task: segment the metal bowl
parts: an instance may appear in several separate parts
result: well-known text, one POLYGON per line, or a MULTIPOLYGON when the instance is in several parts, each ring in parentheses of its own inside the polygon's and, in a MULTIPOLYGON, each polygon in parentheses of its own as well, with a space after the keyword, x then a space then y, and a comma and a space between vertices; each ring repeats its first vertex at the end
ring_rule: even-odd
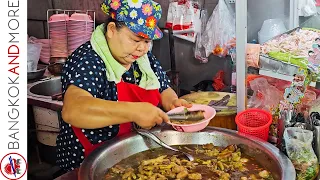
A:
MULTIPOLYGON (((211 143, 217 146, 226 146, 232 144, 237 144, 242 150, 246 154, 255 158, 259 163, 270 171, 276 180, 291 180, 295 179, 296 173, 293 165, 289 159, 275 147, 269 143, 263 142, 258 139, 251 136, 238 134, 236 131, 225 129, 209 127, 197 133, 184 133, 175 131, 166 126, 161 129, 159 128, 153 131, 161 140, 170 145, 202 144, 211 143)), ((153 148, 159 147, 159 145, 133 132, 130 134, 115 138, 109 142, 101 146, 90 154, 83 162, 79 170, 78 179, 81 180, 103 180, 108 168, 109 168, 124 159, 134 154, 153 148)))
POLYGON ((39 64, 38 63, 37 69, 36 71, 30 72, 27 73, 27 79, 29 80, 33 80, 42 78, 48 66, 47 65, 39 64))
POLYGON ((62 75, 62 71, 63 69, 64 63, 52 63, 54 64, 49 64, 48 69, 51 74, 58 76, 62 75))
POLYGON ((62 70, 64 65, 67 60, 67 58, 65 57, 51 57, 49 63, 48 69, 51 74, 56 75, 60 75, 62 74, 62 70))

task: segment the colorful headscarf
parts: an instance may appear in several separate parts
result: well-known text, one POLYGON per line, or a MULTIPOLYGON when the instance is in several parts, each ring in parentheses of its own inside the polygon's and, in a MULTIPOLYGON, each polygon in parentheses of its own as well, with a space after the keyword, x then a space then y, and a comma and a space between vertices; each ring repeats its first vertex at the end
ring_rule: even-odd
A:
POLYGON ((163 36, 162 32, 157 25, 161 17, 162 13, 161 5, 151 0, 103 0, 105 1, 101 4, 101 8, 104 13, 108 15, 115 20, 124 22, 129 29, 141 37, 153 40, 159 39, 163 36))

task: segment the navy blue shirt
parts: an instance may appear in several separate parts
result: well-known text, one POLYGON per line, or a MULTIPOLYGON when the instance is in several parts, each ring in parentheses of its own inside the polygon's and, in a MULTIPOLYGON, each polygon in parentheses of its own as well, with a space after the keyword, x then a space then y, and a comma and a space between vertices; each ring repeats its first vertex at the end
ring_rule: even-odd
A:
MULTIPOLYGON (((74 51, 69 57, 63 68, 63 72, 61 77, 62 85, 62 93, 64 95, 69 85, 73 84, 74 85, 87 91, 92 94, 93 97, 106 100, 117 101, 117 90, 115 82, 109 82, 106 77, 106 67, 103 61, 99 56, 92 48, 90 42, 87 42, 74 51)), ((70 124, 60 120, 60 133, 57 138, 57 164, 64 170, 69 171, 79 167, 84 159, 84 149, 77 138, 72 129, 70 124)), ((92 144, 100 143, 111 139, 117 135, 119 130, 119 124, 97 129, 82 129, 82 131, 92 144)), ((160 83, 160 93, 169 87, 170 82, 157 59, 149 52, 148 55, 150 64, 160 83)), ((141 72, 136 62, 135 62, 127 72, 121 77, 126 83, 139 84, 141 77, 141 72)))

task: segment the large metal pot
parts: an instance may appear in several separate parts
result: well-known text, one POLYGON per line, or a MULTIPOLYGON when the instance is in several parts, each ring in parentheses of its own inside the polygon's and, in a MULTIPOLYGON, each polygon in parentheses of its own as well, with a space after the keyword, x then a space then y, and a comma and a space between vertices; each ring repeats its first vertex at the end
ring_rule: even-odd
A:
MULTIPOLYGON (((258 162, 269 170, 270 170, 276 180, 294 180, 296 173, 293 165, 289 159, 275 147, 268 143, 263 142, 253 137, 239 134, 236 131, 218 128, 209 127, 198 133, 183 133, 171 130, 167 127, 162 127, 164 128, 154 130, 155 134, 166 143, 170 145, 199 144, 213 143, 214 145, 221 146, 226 146, 230 144, 236 144, 242 148, 243 152, 254 157, 258 162)), ((121 137, 116 138, 109 143, 104 144, 96 150, 89 156, 85 159, 80 168, 78 178, 80 180, 103 180, 107 169, 111 167, 123 159, 140 152, 152 148, 159 147, 159 145, 148 139, 146 139, 136 133, 132 133, 121 137)))

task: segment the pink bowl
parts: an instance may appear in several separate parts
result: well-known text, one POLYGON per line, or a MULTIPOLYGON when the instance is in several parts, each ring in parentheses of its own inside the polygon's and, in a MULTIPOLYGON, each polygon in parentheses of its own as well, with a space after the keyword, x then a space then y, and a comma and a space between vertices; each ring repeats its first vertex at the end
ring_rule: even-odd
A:
POLYGON ((42 44, 43 46, 46 45, 50 44, 50 39, 36 39, 35 42, 43 43, 42 44))
POLYGON ((82 13, 75 13, 71 15, 70 20, 73 21, 84 21, 93 22, 93 21, 90 15, 82 13))
POLYGON ((53 14, 55 15, 50 16, 49 23, 52 22, 68 21, 69 21, 69 16, 66 14, 53 14))
MULTIPOLYGON (((205 119, 197 123, 191 124, 176 124, 169 122, 168 124, 172 125, 173 128, 178 131, 183 132, 196 132, 201 130, 205 128, 209 124, 211 119, 216 116, 216 110, 210 106, 198 104, 192 104, 194 105, 190 108, 188 108, 188 110, 193 111, 197 110, 201 110, 205 111, 204 114, 205 119)), ((177 113, 183 111, 185 107, 178 107, 168 112, 168 114, 173 113, 177 113)))

